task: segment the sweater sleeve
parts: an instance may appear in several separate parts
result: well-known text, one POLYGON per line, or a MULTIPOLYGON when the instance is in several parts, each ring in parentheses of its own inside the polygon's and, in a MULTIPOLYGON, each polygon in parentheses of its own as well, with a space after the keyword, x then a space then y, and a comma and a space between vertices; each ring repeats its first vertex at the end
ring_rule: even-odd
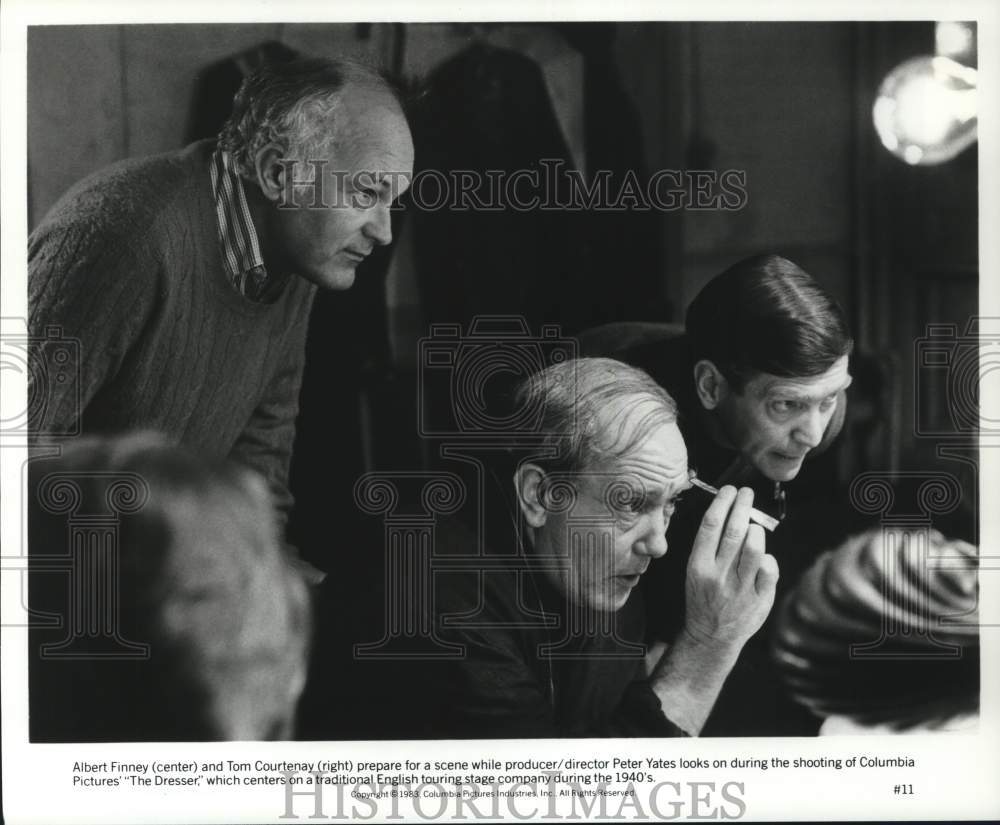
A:
POLYGON ((262 475, 270 488, 278 511, 281 530, 284 531, 293 502, 288 481, 305 357, 305 344, 312 290, 310 290, 297 323, 293 324, 285 343, 284 355, 259 402, 232 449, 230 457, 250 467, 262 475))
POLYGON ((141 228, 118 213, 89 208, 85 198, 69 198, 34 231, 28 243, 28 322, 31 369, 29 373, 30 438, 76 434, 80 431, 83 414, 94 397, 112 380, 155 309, 158 299, 161 261, 141 228))

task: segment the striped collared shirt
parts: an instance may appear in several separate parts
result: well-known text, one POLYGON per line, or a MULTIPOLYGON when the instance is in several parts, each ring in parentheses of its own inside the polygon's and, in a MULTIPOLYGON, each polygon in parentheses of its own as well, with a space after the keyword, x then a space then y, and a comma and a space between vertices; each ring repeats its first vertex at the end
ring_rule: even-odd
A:
POLYGON ((227 275, 235 289, 251 301, 264 302, 274 300, 280 292, 286 279, 269 277, 264 265, 255 228, 250 215, 242 180, 229 153, 217 148, 213 153, 210 165, 219 239, 227 275))

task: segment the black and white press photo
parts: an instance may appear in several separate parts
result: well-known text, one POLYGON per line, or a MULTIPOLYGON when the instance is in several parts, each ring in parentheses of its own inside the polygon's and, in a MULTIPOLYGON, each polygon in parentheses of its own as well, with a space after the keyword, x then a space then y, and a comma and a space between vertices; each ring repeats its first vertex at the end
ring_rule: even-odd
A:
POLYGON ((298 818, 680 819, 979 818, 1000 812, 995 786, 995 558, 990 486, 996 349, 995 141, 996 9, 974 0, 872 10, 856 2, 758 13, 748 4, 521 12, 335 10, 318 5, 159 9, 143 19, 112 3, 82 11, 17 3, 4 7, 3 396, 4 676, 5 814, 13 821, 281 821, 298 818), (30 796, 45 763, 51 795, 30 796))

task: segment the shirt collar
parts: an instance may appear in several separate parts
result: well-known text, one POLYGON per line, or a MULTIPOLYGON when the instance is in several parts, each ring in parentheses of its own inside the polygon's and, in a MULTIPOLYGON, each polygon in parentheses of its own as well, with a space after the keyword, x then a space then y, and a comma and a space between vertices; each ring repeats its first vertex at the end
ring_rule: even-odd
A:
POLYGON ((217 221, 218 235, 227 277, 236 290, 250 300, 256 302, 265 302, 275 299, 286 279, 270 277, 264 265, 255 228, 250 213, 242 180, 229 153, 218 148, 213 153, 210 166, 217 221))

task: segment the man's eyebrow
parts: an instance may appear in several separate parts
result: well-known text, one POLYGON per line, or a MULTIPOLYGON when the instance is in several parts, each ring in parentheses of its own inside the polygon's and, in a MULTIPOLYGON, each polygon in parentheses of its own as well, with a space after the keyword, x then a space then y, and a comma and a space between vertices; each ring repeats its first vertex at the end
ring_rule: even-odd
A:
POLYGON ((367 172, 360 180, 363 185, 381 189, 391 188, 391 176, 378 176, 367 172))
POLYGON ((644 503, 654 501, 664 495, 665 489, 662 485, 654 483, 652 484, 637 480, 628 480, 626 483, 629 492, 633 498, 638 498, 644 503))
POLYGON ((668 489, 671 491, 668 500, 672 500, 693 487, 689 479, 685 478, 684 482, 680 485, 676 486, 672 483, 665 486, 658 484, 651 486, 646 489, 646 500, 658 500, 666 496, 668 489))
POLYGON ((779 383, 772 384, 764 388, 764 397, 770 397, 779 396, 795 400, 820 400, 835 396, 849 388, 854 378, 848 375, 844 382, 832 391, 825 393, 815 393, 803 388, 779 383))

